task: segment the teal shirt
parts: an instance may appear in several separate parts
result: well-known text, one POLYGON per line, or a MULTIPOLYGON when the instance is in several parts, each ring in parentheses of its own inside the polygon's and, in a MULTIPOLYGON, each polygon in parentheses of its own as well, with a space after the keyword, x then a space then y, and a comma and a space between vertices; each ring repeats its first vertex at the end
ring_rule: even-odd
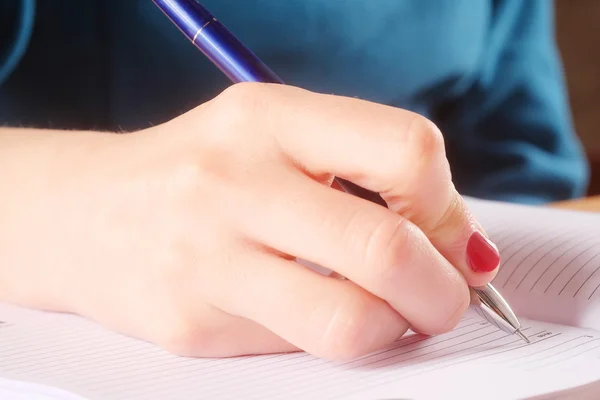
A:
MULTIPOLYGON (((579 196, 585 193, 588 179, 587 164, 571 122, 560 60, 554 40, 552 1, 539 0, 203 0, 204 4, 287 83, 320 92, 352 96, 415 111, 433 120, 443 132, 455 183, 462 194, 483 198, 536 204, 579 196)), ((0 87, 0 122, 10 125, 77 129, 136 130, 166 121, 217 95, 230 84, 171 24, 149 0, 101 0, 69 1, 4 0, 0 5, 0 45, 5 75, 0 87), (22 11, 35 11, 31 24, 17 24, 22 11)))

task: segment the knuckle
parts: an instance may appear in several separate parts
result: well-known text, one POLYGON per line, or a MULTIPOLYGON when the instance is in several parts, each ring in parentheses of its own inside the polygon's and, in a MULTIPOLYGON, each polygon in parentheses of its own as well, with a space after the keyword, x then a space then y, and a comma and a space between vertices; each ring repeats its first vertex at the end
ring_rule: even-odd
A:
POLYGON ((248 82, 243 82, 234 85, 226 89, 218 96, 214 100, 204 114, 206 118, 202 121, 209 127, 200 130, 202 137, 203 155, 206 160, 201 162, 214 164, 227 171, 233 169, 241 173, 244 168, 239 168, 240 162, 249 163, 254 163, 258 160, 269 158, 276 153, 269 150, 273 149, 273 142, 270 136, 274 133, 268 127, 277 107, 276 103, 277 89, 263 84, 248 82))
POLYGON ((255 83, 251 82, 239 82, 241 83, 236 83, 228 87, 222 91, 218 98, 225 100, 230 104, 236 104, 242 101, 246 101, 251 100, 255 97, 256 91, 259 86, 255 83))
POLYGON ((198 319, 184 314, 181 313, 173 315, 168 324, 164 324, 165 328, 159 331, 154 341, 159 346, 171 353, 179 356, 188 357, 199 357, 209 353, 214 348, 219 336, 218 332, 198 319))
POLYGON ((425 162, 433 160, 439 157, 445 153, 445 142, 442 134, 438 127, 433 122, 426 118, 419 115, 416 115, 413 119, 408 130, 408 136, 412 146, 411 147, 415 149, 415 155, 421 160, 425 162))
POLYGON ((174 164, 168 177, 169 181, 169 190, 171 194, 189 194, 190 191, 196 191, 205 180, 206 176, 206 171, 203 165, 190 157, 182 157, 181 160, 174 164))
POLYGON ((251 82, 241 82, 233 85, 224 90, 216 99, 214 105, 217 111, 215 114, 225 123, 230 127, 232 123, 236 126, 242 125, 246 125, 249 119, 258 112, 263 111, 267 104, 269 96, 267 92, 269 89, 260 84, 251 82))
POLYGON ((394 130, 394 142, 388 149, 390 153, 387 159, 389 164, 380 169, 381 178, 390 187, 384 187, 383 191, 392 196, 401 186, 400 192, 408 194, 422 186, 424 177, 429 176, 428 171, 438 165, 441 160, 445 160, 445 142, 442 134, 435 124, 428 119, 415 113, 404 130, 394 130), (410 171, 405 167, 410 164, 410 171))
POLYGON ((412 239, 412 231, 410 222, 406 219, 399 217, 393 218, 386 218, 376 224, 368 237, 364 250, 363 261, 371 273, 372 278, 375 279, 375 285, 380 285, 395 279, 395 275, 399 273, 401 264, 403 269, 414 264, 412 261, 414 241, 412 239))
POLYGON ((228 154, 239 145, 239 141, 244 139, 242 132, 252 126, 251 121, 261 101, 257 90, 253 83, 239 83, 225 89, 212 101, 204 111, 201 121, 202 126, 198 130, 202 139, 202 146, 206 153, 221 157, 228 154))
POLYGON ((346 360, 355 358, 361 356, 368 350, 370 343, 370 339, 368 336, 368 326, 369 322, 370 308, 366 301, 359 299, 347 299, 344 301, 340 301, 336 309, 322 338, 321 346, 323 357, 334 360, 346 360))
POLYGON ((435 335, 442 334, 450 331, 456 327, 469 306, 470 306, 470 297, 469 290, 466 284, 457 284, 457 292, 455 296, 448 300, 450 306, 446 309, 448 310, 445 315, 434 322, 429 330, 430 334, 435 335))

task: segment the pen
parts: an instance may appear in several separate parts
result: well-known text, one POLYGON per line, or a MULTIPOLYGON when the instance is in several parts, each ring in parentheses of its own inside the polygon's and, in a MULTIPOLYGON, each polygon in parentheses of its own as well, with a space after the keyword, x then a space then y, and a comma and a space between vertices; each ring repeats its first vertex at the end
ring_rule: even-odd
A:
MULTIPOLYGON (((234 83, 245 82, 258 82, 283 84, 284 82, 218 20, 196 0, 152 0, 155 4, 180 31, 218 68, 234 83)), ((490 283, 485 286, 478 288, 472 288, 472 304, 481 316, 500 329, 510 334, 516 334, 529 344, 528 338, 521 332, 521 324, 508 304, 490 283)), ((335 181, 348 193, 373 202, 387 208, 387 204, 378 194, 367 190, 353 183, 336 177, 335 181)))

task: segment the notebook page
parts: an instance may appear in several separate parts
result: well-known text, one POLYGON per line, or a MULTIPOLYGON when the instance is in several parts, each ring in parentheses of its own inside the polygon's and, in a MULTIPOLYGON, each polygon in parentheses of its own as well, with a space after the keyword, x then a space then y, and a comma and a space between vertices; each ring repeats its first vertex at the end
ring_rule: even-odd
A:
POLYGON ((81 397, 57 388, 45 386, 33 383, 16 381, 0 378, 0 399, 21 400, 87 400, 81 397))
POLYGON ((568 389, 600 380, 600 332, 524 320, 524 332, 532 342, 529 346, 513 335, 507 335, 480 318, 474 311, 468 312, 454 331, 431 338, 413 334, 401 339, 392 346, 351 362, 329 362, 303 353, 281 354, 223 359, 192 359, 173 356, 149 344, 109 332, 89 321, 66 315, 21 318, 16 323, 7 318, 9 307, 0 306, 0 373, 1 378, 55 387, 91 400, 151 399, 249 399, 280 398, 285 399, 444 398, 450 393, 463 399, 496 398, 520 398, 568 389))
POLYGON ((573 211, 485 202, 470 199, 471 208, 500 250, 502 261, 499 273, 492 283, 507 300, 517 315, 539 320, 600 330, 600 214, 586 213, 573 211))

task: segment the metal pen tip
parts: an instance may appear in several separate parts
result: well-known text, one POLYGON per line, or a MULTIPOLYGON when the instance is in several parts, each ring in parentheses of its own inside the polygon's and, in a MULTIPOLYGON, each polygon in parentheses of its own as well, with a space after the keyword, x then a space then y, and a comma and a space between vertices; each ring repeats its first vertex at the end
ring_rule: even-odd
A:
POLYGON ((529 339, 518 329, 515 332, 517 335, 527 343, 531 343, 529 339))

